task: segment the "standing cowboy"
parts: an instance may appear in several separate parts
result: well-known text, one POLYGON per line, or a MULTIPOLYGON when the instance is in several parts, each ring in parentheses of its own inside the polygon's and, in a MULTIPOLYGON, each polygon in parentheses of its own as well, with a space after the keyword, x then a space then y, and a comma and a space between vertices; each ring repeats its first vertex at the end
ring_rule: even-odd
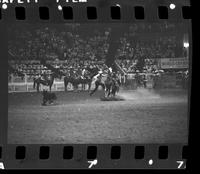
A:
POLYGON ((103 83, 102 82, 102 71, 98 71, 100 72, 95 76, 94 75, 95 83, 95 89, 91 91, 93 92, 90 93, 90 96, 94 93, 94 91, 95 93, 99 86, 102 86, 103 89, 105 89, 105 87, 103 83))
POLYGON ((83 69, 81 75, 82 73, 82 77, 85 77, 86 73, 86 69, 85 68, 83 69))
POLYGON ((83 79, 87 79, 91 77, 89 77, 90 72, 85 68, 82 70, 82 77, 83 79))

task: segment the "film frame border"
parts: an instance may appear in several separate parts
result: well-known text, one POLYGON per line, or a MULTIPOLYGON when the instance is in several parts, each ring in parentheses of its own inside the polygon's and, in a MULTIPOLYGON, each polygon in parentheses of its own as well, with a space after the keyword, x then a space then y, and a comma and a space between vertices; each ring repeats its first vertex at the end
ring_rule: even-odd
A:
MULTIPOLYGON (((110 1, 102 0, 87 0, 87 3, 72 3, 71 1, 68 3, 62 1, 58 4, 53 1, 43 0, 45 1, 39 1, 39 3, 29 3, 19 4, 15 1, 11 4, 7 5, 7 9, 0 8, 1 13, 0 18, 1 22, 5 22, 9 20, 9 22, 36 22, 61 23, 68 22, 66 23, 84 22, 88 23, 89 22, 106 22, 104 23, 119 22, 121 23, 126 22, 162 22, 166 20, 172 22, 188 22, 191 18, 191 10, 189 0, 177 0, 174 2, 171 0, 160 1, 156 0, 147 0, 149 1, 141 0, 135 0, 131 2, 131 0, 127 0, 123 1, 119 0, 108 0, 110 1), (88 19, 87 14, 88 7, 92 7, 96 9, 97 18, 93 19, 88 19), (65 7, 72 8, 73 18, 69 19, 64 19, 63 12, 65 7), (17 16, 23 15, 23 13, 25 18, 17 19, 17 16), (113 12, 116 16, 111 18, 113 12), (40 9, 46 12, 40 13, 40 9), (120 17, 118 16, 120 12, 120 17), (45 16, 46 18, 41 17, 45 16), (142 17, 140 16, 145 15, 142 17)), ((0 5, 3 6, 2 2, 0 5)))
MULTIPOLYGON (((180 168, 181 169, 185 169, 184 165, 186 160, 183 154, 188 151, 188 145, 182 144, 114 144, 110 145, 106 144, 78 144, 56 145, 48 145, 44 144, 40 145, 15 145, 7 144, 7 118, 0 117, 0 128, 2 135, 0 135, 0 162, 2 161, 6 168, 49 168, 49 166, 60 169, 71 168, 84 169, 88 168, 87 148, 91 146, 97 147, 97 159, 102 160, 101 164, 96 165, 94 169, 110 169, 108 168, 122 169, 126 168, 133 169, 177 169, 180 164, 173 161, 184 161, 180 168), (63 146, 72 146, 74 154, 72 160, 63 160, 63 146), (168 146, 168 158, 160 160, 158 157, 158 150, 160 146, 168 146), (41 147, 49 147, 50 157, 41 161, 39 158, 39 152, 41 147), (112 159, 110 158, 112 146, 121 148, 121 157, 117 159, 112 159), (145 152, 144 159, 135 159, 134 155, 138 151, 134 151, 136 146, 144 147, 145 152), (23 149, 25 146, 25 158, 16 160, 16 152, 18 146, 23 149), (35 163, 35 166, 31 163, 26 164, 29 160, 35 163), (148 164, 150 160, 154 160, 152 165, 148 164), (129 156, 130 152, 132 152, 132 156, 129 156), (55 165, 55 161, 60 164, 55 165), (34 156, 37 152, 38 156, 34 156), (183 152, 182 149, 187 149, 183 152)), ((4 10, 1 9, 0 26, 1 33, 6 33, 6 28, 5 26, 11 22, 24 23, 35 23, 33 22, 42 23, 74 23, 78 22, 83 23, 120 23, 143 22, 161 22, 165 20, 173 22, 180 22, 187 23, 189 28, 191 26, 191 19, 184 19, 182 15, 182 6, 190 6, 189 1, 176 1, 176 8, 173 13, 168 13, 168 19, 159 19, 157 11, 157 6, 165 6, 169 5, 170 0, 159 3, 152 0, 148 2, 138 0, 133 2, 127 0, 127 2, 118 0, 106 2, 106 1, 90 1, 87 3, 78 5, 76 4, 69 3, 73 10, 74 18, 73 20, 65 20, 62 15, 64 15, 57 8, 57 4, 47 3, 47 1, 43 1, 42 3, 34 4, 30 7, 31 4, 26 4, 20 5, 26 8, 26 13, 27 15, 25 20, 16 20, 15 15, 15 7, 19 6, 19 4, 9 4, 8 9, 4 10), (40 21, 39 14, 35 15, 36 10, 41 6, 47 6, 50 10, 50 19, 40 21), (135 19, 132 11, 132 6, 147 6, 149 8, 144 8, 145 18, 141 20, 135 19), (120 4, 121 14, 121 19, 112 20, 109 6, 116 6, 116 3, 120 4), (87 20, 86 10, 88 6, 97 7, 97 19, 87 20), (99 3, 103 2, 103 5, 99 3), (130 8, 130 3, 132 4, 130 8)), ((2 96, 7 97, 7 84, 5 83, 0 93, 2 96)), ((2 74, 6 71, 5 67, 7 67, 7 59, 4 59, 1 68, 2 74)), ((4 109, 0 111, 1 116, 7 114, 7 106, 4 102, 4 109)), ((1 43, 1 47, 3 51, 3 56, 7 56, 6 50, 6 45, 1 43)), ((189 102, 190 104, 191 80, 191 76, 190 74, 189 102)), ((192 48, 191 33, 191 28, 189 30, 190 44, 192 48)), ((190 71, 192 62, 191 60, 192 53, 190 50, 190 71)), ((7 76, 6 78, 1 75, 4 82, 7 82, 7 76)), ((188 112, 190 113, 190 107, 188 112)), ((4 41, 3 37, 2 41, 4 41)))

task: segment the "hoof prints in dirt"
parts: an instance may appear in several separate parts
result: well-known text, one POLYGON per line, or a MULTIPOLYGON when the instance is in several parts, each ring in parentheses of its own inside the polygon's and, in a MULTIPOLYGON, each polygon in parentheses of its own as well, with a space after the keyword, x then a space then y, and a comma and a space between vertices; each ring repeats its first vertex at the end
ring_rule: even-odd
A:
POLYGON ((110 98, 105 97, 101 97, 100 100, 103 101, 124 101, 124 99, 123 98, 115 97, 108 97, 110 98))

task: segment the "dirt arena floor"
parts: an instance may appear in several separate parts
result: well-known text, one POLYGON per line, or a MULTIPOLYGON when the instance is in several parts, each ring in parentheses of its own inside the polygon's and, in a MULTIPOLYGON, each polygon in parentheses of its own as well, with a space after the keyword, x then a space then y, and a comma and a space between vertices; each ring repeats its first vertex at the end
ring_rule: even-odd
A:
POLYGON ((127 91, 121 90, 117 97, 124 98, 124 101, 101 101, 100 98, 103 94, 100 90, 90 98, 88 92, 56 92, 57 98, 58 98, 55 104, 50 106, 41 106, 42 98, 41 93, 31 92, 33 93, 16 93, 8 94, 9 105, 8 110, 8 143, 21 144, 61 144, 76 143, 80 144, 89 143, 159 143, 187 143, 188 130, 187 101, 186 91, 180 90, 173 90, 151 91, 143 89, 127 91))

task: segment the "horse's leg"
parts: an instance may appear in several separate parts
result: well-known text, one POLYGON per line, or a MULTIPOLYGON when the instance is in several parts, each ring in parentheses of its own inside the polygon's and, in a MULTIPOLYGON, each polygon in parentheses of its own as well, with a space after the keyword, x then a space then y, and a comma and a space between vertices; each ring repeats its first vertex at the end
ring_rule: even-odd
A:
POLYGON ((81 83, 77 85, 78 92, 82 91, 82 86, 83 88, 82 83, 81 83), (80 91, 79 89, 79 85, 81 85, 80 91))
POLYGON ((65 82, 64 86, 65 84, 65 93, 67 90, 68 82, 65 82))
POLYGON ((97 83, 95 83, 95 89, 91 91, 90 96, 98 89, 99 84, 97 83))
POLYGON ((74 90, 74 85, 71 81, 69 84, 70 84, 70 89, 74 90))
POLYGON ((111 97, 111 89, 112 91, 111 87, 109 87, 108 92, 108 97, 111 97))
POLYGON ((89 82, 88 85, 88 93, 90 91, 91 87, 91 82, 89 82))
POLYGON ((88 87, 89 89, 89 83, 87 81, 85 84, 85 89, 84 90, 88 89, 86 88, 88 87))
POLYGON ((81 85, 81 89, 79 91, 79 84, 78 85, 78 92, 82 91, 82 84, 80 84, 81 85))
POLYGON ((82 87, 82 91, 83 91, 85 86, 84 87, 84 83, 82 83, 81 86, 82 87))
POLYGON ((37 83, 37 92, 39 92, 39 85, 41 84, 37 83))
POLYGON ((105 97, 108 97, 108 88, 105 88, 105 97))
POLYGON ((117 96, 116 95, 117 90, 117 86, 114 86, 114 88, 112 92, 113 97, 117 96))
POLYGON ((109 95, 109 90, 110 89, 106 88, 105 93, 105 97, 108 97, 109 95))
POLYGON ((114 97, 114 89, 112 89, 111 94, 112 97, 114 97))
POLYGON ((66 91, 66 83, 64 78, 64 91, 66 91))
POLYGON ((68 87, 69 83, 68 81, 66 84, 65 90, 68 91, 68 87))
POLYGON ((47 102, 44 96, 43 97, 43 101, 42 105, 46 105, 46 101, 47 102))
POLYGON ((84 82, 80 82, 82 92, 84 89, 84 82))
POLYGON ((111 87, 110 85, 107 89, 107 97, 109 97, 111 93, 111 87))
POLYGON ((71 86, 74 92, 75 88, 75 84, 73 83, 72 82, 71 86))
POLYGON ((76 92, 77 88, 76 84, 75 83, 71 86, 73 86, 73 91, 76 92))
POLYGON ((77 85, 76 84, 72 86, 74 86, 74 92, 77 92, 78 88, 77 90, 77 85))
POLYGON ((119 86, 117 86, 116 93, 120 92, 119 91, 119 86))
POLYGON ((83 89, 85 92, 86 87, 86 83, 84 83, 83 85, 83 89))
POLYGON ((113 95, 114 98, 116 95, 116 91, 114 90, 112 95, 113 95))
POLYGON ((106 85, 105 86, 101 85, 103 87, 104 93, 104 97, 107 97, 108 91, 107 93, 108 89, 106 85))
POLYGON ((77 85, 77 92, 80 92, 82 90, 79 90, 79 82, 77 85))
POLYGON ((106 84, 104 90, 105 95, 103 96, 107 97, 108 95, 108 88, 106 84))
POLYGON ((79 84, 77 84, 76 89, 77 92, 79 92, 79 84))
POLYGON ((33 87, 35 90, 35 79, 33 82, 33 87))
POLYGON ((103 85, 102 83, 102 87, 104 91, 105 95, 103 95, 107 98, 109 93, 109 89, 107 85, 103 85))

